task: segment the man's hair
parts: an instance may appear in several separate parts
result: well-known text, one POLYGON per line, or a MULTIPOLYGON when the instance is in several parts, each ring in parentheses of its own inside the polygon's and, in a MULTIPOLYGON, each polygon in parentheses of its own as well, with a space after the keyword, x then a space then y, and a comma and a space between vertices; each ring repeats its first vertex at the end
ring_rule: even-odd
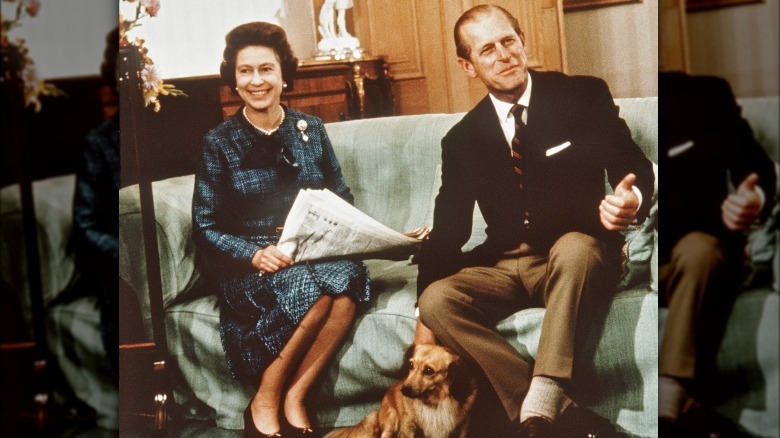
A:
POLYGON ((297 69, 298 60, 294 55, 287 38, 285 31, 280 27, 271 23, 263 22, 250 22, 238 26, 230 31, 225 37, 226 46, 223 52, 223 60, 220 66, 220 74, 224 83, 235 93, 236 81, 235 72, 237 55, 240 50, 249 46, 263 46, 271 48, 279 58, 283 81, 288 84, 287 91, 292 90, 295 73, 297 69))
POLYGON ((471 48, 464 43, 461 34, 461 27, 467 23, 474 20, 478 17, 484 15, 488 15, 497 12, 503 15, 509 22, 519 37, 523 33, 518 21, 512 14, 502 7, 495 5, 478 5, 468 10, 462 14, 455 24, 454 31, 454 37, 457 56, 464 59, 470 60, 471 48))

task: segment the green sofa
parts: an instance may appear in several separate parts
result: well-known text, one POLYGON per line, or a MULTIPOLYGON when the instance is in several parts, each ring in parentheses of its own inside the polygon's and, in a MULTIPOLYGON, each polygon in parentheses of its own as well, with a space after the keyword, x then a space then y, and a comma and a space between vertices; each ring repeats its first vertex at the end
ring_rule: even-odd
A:
MULTIPOLYGON (((164 305, 169 349, 175 370, 172 384, 178 416, 212 420, 219 428, 242 429, 242 412, 256 388, 242 386, 230 378, 220 341, 218 300, 213 291, 203 289, 193 262, 195 248, 190 237, 193 176, 189 175, 155 182, 153 187, 161 261, 164 305)), ((575 379, 577 400, 620 425, 626 431, 639 436, 655 436, 657 419, 657 295, 653 290, 655 220, 650 220, 629 235, 627 272, 602 324, 591 328, 580 351, 575 379)), ((440 139, 464 114, 427 114, 332 123, 326 126, 358 208, 398 231, 408 231, 431 223, 434 200, 439 185, 440 139)), ((403 352, 412 340, 415 322, 416 281, 417 267, 408 261, 369 260, 374 298, 361 310, 353 329, 320 383, 312 403, 317 409, 317 424, 326 428, 354 424, 375 408, 391 382, 399 378, 403 352)), ((120 275, 140 294, 143 313, 149 315, 140 226, 138 190, 134 185, 120 191, 120 275)), ((657 98, 637 98, 616 101, 637 142, 652 161, 657 161, 657 98)), ((523 310, 501 322, 498 329, 523 355, 535 356, 544 308, 523 310)), ((474 232, 468 248, 484 239, 484 222, 476 211, 474 232)))

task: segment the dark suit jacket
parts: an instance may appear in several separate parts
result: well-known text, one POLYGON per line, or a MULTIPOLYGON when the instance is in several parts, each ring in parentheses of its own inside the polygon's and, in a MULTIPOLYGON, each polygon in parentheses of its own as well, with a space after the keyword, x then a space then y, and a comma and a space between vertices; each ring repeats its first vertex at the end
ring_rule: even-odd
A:
POLYGON ((442 185, 435 204, 433 232, 421 251, 418 282, 418 294, 434 281, 452 274, 464 266, 494 264, 502 252, 527 242, 540 252, 546 252, 557 239, 567 232, 578 231, 601 239, 618 249, 623 238, 620 233, 607 231, 600 222, 598 207, 605 195, 604 170, 614 188, 630 171, 637 175, 637 185, 644 199, 638 215, 642 221, 651 207, 654 177, 651 163, 633 140, 626 124, 618 115, 618 110, 604 81, 595 77, 569 76, 555 72, 531 72, 533 83, 526 126, 523 133, 525 188, 522 195, 518 189, 508 145, 488 95, 447 133, 442 142, 442 185), (468 254, 462 254, 461 247, 470 239, 474 203, 477 202, 487 224, 487 240, 468 254), (567 141, 572 145, 549 157, 544 152, 567 141), (529 211, 530 225, 526 228, 522 224, 524 211, 529 211))
POLYGON ((703 231, 719 237, 734 245, 740 246, 745 244, 745 233, 729 231, 721 220, 721 204, 728 194, 728 174, 736 188, 750 172, 759 173, 759 185, 767 196, 761 218, 766 218, 770 213, 775 195, 775 175, 772 161, 754 138, 750 126, 743 118, 728 83, 719 77, 691 76, 681 73, 660 73, 659 78, 659 171, 662 182, 659 186, 659 206, 665 213, 659 216, 659 252, 662 257, 667 256, 678 240, 690 231, 703 231))

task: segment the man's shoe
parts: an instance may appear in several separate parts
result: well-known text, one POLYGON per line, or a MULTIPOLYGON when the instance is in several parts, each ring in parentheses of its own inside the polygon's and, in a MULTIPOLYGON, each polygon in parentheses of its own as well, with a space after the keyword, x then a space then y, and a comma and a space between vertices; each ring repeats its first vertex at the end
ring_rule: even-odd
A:
POLYGON ((681 433, 688 437, 723 438, 747 438, 753 436, 738 424, 727 417, 703 405, 699 402, 694 402, 681 414, 679 419, 675 423, 675 428, 681 433))
POLYGON ((519 432, 519 438, 549 438, 553 437, 552 432, 552 423, 541 417, 537 416, 533 416, 520 423, 519 432))
POLYGON ((674 437, 678 436, 682 433, 679 429, 678 423, 670 418, 663 417, 659 417, 658 422, 658 437, 674 437))
POLYGON ((555 437, 580 438, 615 438, 620 436, 615 426, 608 420, 589 410, 572 403, 561 413, 553 424, 553 433, 555 437))

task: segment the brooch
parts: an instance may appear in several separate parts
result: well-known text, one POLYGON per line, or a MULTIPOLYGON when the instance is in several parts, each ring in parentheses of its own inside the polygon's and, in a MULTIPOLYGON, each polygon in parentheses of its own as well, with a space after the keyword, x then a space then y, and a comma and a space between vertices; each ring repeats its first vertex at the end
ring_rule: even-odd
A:
POLYGON ((304 142, 308 142, 309 137, 303 132, 307 129, 308 125, 306 121, 302 119, 298 121, 296 125, 297 129, 301 132, 301 137, 304 142))

